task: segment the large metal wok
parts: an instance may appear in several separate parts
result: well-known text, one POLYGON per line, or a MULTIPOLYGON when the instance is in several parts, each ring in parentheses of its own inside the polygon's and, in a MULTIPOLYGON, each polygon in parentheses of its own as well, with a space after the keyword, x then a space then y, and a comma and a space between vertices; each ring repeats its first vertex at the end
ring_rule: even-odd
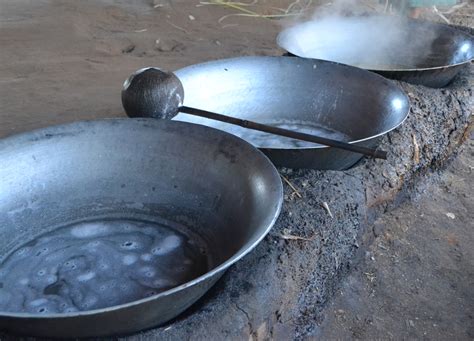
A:
POLYGON ((442 87, 448 84, 460 71, 464 67, 474 59, 474 37, 466 32, 459 30, 448 25, 409 19, 395 16, 373 15, 366 16, 330 17, 316 19, 287 28, 280 33, 277 39, 279 46, 296 56, 334 61, 371 70, 389 78, 432 87, 442 87))
MULTIPOLYGON (((184 105, 272 125, 342 140, 368 147, 376 147, 382 136, 400 125, 408 115, 409 105, 407 95, 390 81, 378 75, 360 69, 331 62, 290 57, 243 57, 214 61, 187 67, 175 72, 184 86, 184 105)), ((214 127, 238 135, 262 150, 276 165, 297 168, 332 169, 340 170, 349 168, 361 159, 360 154, 304 142, 299 142, 253 131, 231 125, 181 113, 175 119, 214 127)))
MULTIPOLYGON (((67 313, 50 313, 37 301, 32 305, 39 312, 0 311, 0 327, 2 331, 49 337, 82 337, 129 333, 152 327, 170 320, 191 305, 211 287, 229 266, 253 249, 269 231, 278 216, 282 202, 282 185, 278 172, 264 155, 245 141, 215 129, 186 123, 148 119, 112 119, 77 123, 49 128, 0 140, 0 254, 3 262, 9 252, 37 237, 53 234, 65 225, 94 221, 111 225, 110 239, 79 244, 80 248, 91 247, 94 252, 85 252, 83 257, 88 257, 104 248, 109 248, 120 235, 120 221, 126 219, 152 227, 139 227, 148 234, 165 224, 172 231, 186 234, 187 243, 201 242, 203 254, 207 252, 207 268, 185 282, 145 298, 113 306, 67 313)), ((192 259, 184 264, 173 263, 187 251, 176 243, 176 237, 171 237, 167 250, 179 250, 169 254, 159 247, 139 259, 128 253, 119 261, 120 266, 129 266, 128 270, 116 271, 118 284, 102 292, 100 296, 116 293, 120 297, 131 272, 138 270, 155 255, 168 272, 192 264, 192 259)), ((39 256, 47 255, 44 261, 55 261, 62 253, 52 253, 51 248, 61 248, 69 236, 31 256, 26 254, 39 245, 44 236, 14 253, 16 262, 23 256, 35 275, 46 277, 48 270, 34 265, 39 256)), ((1 282, 0 303, 4 305, 8 294, 16 295, 28 281, 21 279, 10 293, 5 293, 8 273, 0 271, 1 282)), ((73 235, 81 240, 90 241, 92 230, 73 229, 73 235)), ((88 272, 77 277, 79 281, 88 281, 102 275, 88 272)), ((144 247, 131 241, 118 246, 132 250, 144 247)), ((78 270, 77 256, 57 265, 70 267, 74 260, 78 270)), ((101 226, 95 233, 100 237, 105 231, 101 226)), ((154 269, 149 269, 145 276, 152 277, 154 269)), ((27 300, 22 303, 25 309, 31 307, 27 300)), ((19 272, 18 265, 11 272, 19 272)), ((100 259, 105 265, 109 259, 100 259)))

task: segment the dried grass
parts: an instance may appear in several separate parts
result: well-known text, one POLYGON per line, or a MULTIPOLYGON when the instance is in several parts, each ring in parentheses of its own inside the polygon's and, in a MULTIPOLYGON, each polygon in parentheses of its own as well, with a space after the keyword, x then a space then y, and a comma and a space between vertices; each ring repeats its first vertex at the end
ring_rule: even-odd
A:
POLYGON ((247 17, 269 19, 279 19, 289 17, 299 16, 306 12, 314 5, 312 0, 297 0, 291 3, 285 8, 276 7, 262 4, 257 0, 249 2, 244 2, 225 0, 212 0, 208 1, 200 1, 199 6, 206 6, 211 5, 224 7, 241 12, 239 13, 233 13, 222 16, 218 21, 220 23, 231 17, 247 17))

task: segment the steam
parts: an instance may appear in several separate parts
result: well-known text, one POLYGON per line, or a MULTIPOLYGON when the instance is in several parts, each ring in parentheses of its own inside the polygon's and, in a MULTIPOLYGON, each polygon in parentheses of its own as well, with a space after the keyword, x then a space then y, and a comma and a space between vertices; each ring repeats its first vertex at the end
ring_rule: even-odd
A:
POLYGON ((398 16, 361 14, 362 10, 355 0, 341 0, 316 12, 310 21, 296 25, 285 30, 278 36, 278 43, 291 53, 299 56, 333 61, 369 69, 378 70, 411 69, 430 65, 421 65, 427 63, 432 50, 431 45, 438 35, 435 30, 423 29, 418 26, 412 25, 406 17, 398 16))

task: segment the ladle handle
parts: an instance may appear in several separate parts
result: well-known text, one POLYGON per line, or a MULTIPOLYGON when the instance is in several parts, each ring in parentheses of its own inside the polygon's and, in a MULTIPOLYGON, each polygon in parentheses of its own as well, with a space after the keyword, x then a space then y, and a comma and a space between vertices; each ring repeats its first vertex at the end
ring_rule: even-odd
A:
POLYGON ((185 106, 181 106, 178 111, 193 115, 227 123, 240 126, 246 128, 295 139, 305 141, 316 143, 332 147, 383 159, 387 159, 387 152, 381 150, 377 150, 340 141, 326 138, 314 135, 307 134, 281 128, 258 123, 233 117, 223 115, 203 110, 185 106))

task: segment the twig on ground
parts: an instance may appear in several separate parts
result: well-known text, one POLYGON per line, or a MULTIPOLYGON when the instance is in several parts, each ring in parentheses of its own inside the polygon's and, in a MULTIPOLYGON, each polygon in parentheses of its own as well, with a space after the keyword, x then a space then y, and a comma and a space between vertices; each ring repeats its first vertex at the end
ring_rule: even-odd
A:
POLYGON ((280 174, 280 175, 285 182, 285 184, 286 182, 293 191, 293 193, 294 193, 300 198, 302 198, 302 196, 293 184, 284 176, 280 174))
POLYGON ((413 159, 416 165, 417 164, 420 162, 420 154, 419 145, 416 138, 415 134, 412 135, 414 149, 413 158, 413 159))
POLYGON ((288 230, 284 228, 282 236, 281 234, 280 236, 281 238, 287 240, 296 240, 311 241, 315 239, 318 234, 318 232, 316 232, 310 237, 303 237, 290 234, 288 230))
POLYGON ((448 24, 450 24, 450 23, 449 19, 446 18, 443 13, 438 10, 436 6, 433 6, 433 12, 439 16, 441 18, 448 24))
POLYGON ((456 5, 452 6, 449 10, 441 12, 443 14, 451 14, 467 5, 469 3, 467 2, 463 2, 463 3, 456 5))
POLYGON ((325 209, 331 218, 334 218, 332 213, 329 207, 327 202, 322 202, 321 206, 325 209))
POLYGON ((168 21, 166 21, 168 24, 181 31, 187 34, 190 33, 187 30, 168 21))
POLYGON ((371 283, 374 282, 375 278, 376 280, 376 275, 373 273, 368 272, 364 272, 364 274, 371 283))
POLYGON ((238 16, 243 17, 251 17, 267 19, 271 19, 287 17, 293 16, 297 16, 300 14, 279 14, 267 15, 255 14, 237 13, 233 13, 235 14, 230 14, 222 16, 218 21, 218 22, 222 24, 222 22, 230 17, 234 17, 238 16))
POLYGON ((238 24, 225 24, 227 25, 223 25, 222 28, 226 28, 238 26, 238 24))
POLYGON ((255 0, 249 3, 240 2, 227 0, 212 0, 208 1, 200 1, 199 6, 214 5, 227 7, 238 11, 242 13, 234 13, 222 16, 218 21, 220 23, 230 17, 238 16, 243 17, 251 17, 267 19, 272 19, 288 17, 301 15, 304 12, 312 5, 312 0, 310 0, 306 3, 302 5, 301 0, 295 1, 289 5, 286 9, 270 6, 258 5, 258 0, 255 0), (262 8, 266 10, 271 10, 278 13, 263 14, 249 9, 248 7, 258 7, 262 8), (293 10, 298 4, 301 7, 299 11, 293 12, 293 10))

